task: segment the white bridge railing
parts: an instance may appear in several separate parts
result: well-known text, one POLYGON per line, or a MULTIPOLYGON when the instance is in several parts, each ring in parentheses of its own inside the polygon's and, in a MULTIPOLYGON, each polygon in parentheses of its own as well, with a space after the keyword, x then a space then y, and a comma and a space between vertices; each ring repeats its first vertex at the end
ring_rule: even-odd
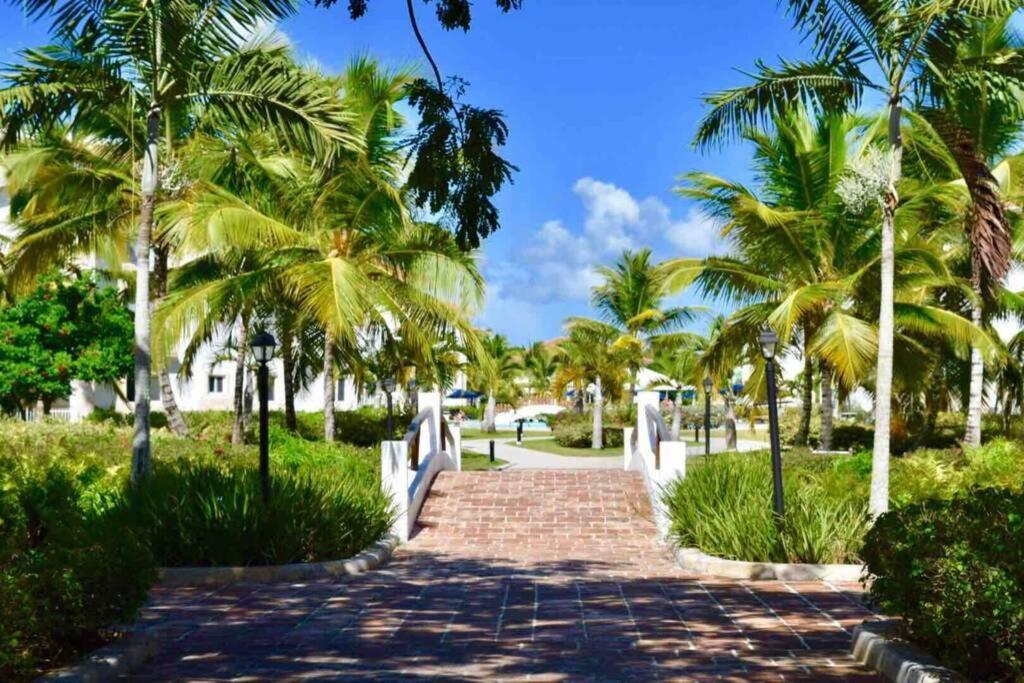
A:
POLYGON ((636 399, 637 407, 637 427, 624 429, 624 469, 628 471, 638 471, 642 473, 653 511, 655 522, 662 536, 666 536, 669 526, 669 517, 663 500, 665 488, 673 481, 685 477, 686 467, 686 443, 681 441, 672 441, 659 409, 658 392, 639 392, 636 399))
POLYGON ((382 442, 381 453, 382 490, 391 497, 395 515, 391 533, 403 541, 408 541, 437 472, 445 470, 461 471, 461 431, 458 425, 452 425, 443 420, 440 392, 419 392, 418 403, 422 409, 411 423, 403 439, 382 442))

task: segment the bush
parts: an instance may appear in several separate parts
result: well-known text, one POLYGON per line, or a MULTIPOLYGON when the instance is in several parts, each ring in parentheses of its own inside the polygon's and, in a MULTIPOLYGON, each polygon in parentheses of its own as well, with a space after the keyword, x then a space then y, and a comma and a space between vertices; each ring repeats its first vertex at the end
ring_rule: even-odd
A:
POLYGON ((228 467, 218 463, 181 461, 157 464, 152 478, 134 489, 126 489, 111 513, 143 532, 159 563, 165 566, 203 566, 279 564, 337 559, 352 556, 384 536, 391 523, 390 503, 376 485, 376 475, 369 467, 354 463, 342 468, 313 467, 271 470, 271 501, 264 505, 258 473, 253 467, 228 467))
MULTIPOLYGON (((695 546, 709 553, 736 559, 755 561, 855 562, 866 530, 863 511, 868 501, 872 463, 868 450, 849 457, 814 455, 805 450, 790 450, 784 454, 785 527, 780 532, 772 526, 770 517, 772 489, 769 454, 765 451, 751 453, 722 455, 690 460, 686 479, 670 488, 667 495, 673 534, 680 544, 695 546)), ((1024 446, 1015 442, 995 441, 980 448, 968 450, 920 450, 891 459, 891 504, 896 510, 932 499, 950 499, 970 489, 999 486, 1019 490, 1024 486, 1024 446)))
POLYGON ((972 680, 1024 680, 1024 542, 1024 495, 1018 491, 987 489, 972 491, 950 500, 933 500, 882 515, 866 537, 862 555, 875 578, 870 587, 871 596, 885 613, 901 616, 908 636, 972 680))
MULTIPOLYGON (((593 416, 589 413, 578 414, 573 411, 564 411, 551 417, 550 424, 552 435, 558 445, 570 448, 590 448, 592 444, 593 426, 593 416)), ((603 447, 608 448, 623 446, 623 426, 611 420, 605 420, 602 427, 603 447)))
POLYGON ((697 547, 710 554, 730 559, 773 562, 839 563, 854 561, 868 523, 866 499, 847 484, 851 474, 836 470, 827 458, 806 456, 799 467, 789 467, 784 471, 785 517, 782 526, 775 525, 772 502, 773 490, 770 457, 763 452, 755 456, 740 454, 717 455, 700 461, 689 468, 686 478, 673 483, 665 493, 671 520, 671 535, 680 546, 697 547))
POLYGON ((102 513, 103 488, 96 483, 101 474, 93 464, 76 468, 56 461, 38 463, 6 457, 0 459, 0 624, 4 625, 0 645, 0 680, 26 679, 43 669, 66 660, 102 642, 102 630, 111 624, 132 618, 142 604, 155 575, 154 558, 136 530, 102 513))

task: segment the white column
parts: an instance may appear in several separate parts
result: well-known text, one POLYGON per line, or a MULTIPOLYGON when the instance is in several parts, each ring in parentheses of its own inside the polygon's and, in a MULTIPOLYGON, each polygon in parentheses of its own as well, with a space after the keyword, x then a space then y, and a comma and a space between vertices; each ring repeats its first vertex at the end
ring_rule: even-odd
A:
POLYGON ((632 441, 632 436, 635 430, 633 427, 625 427, 623 430, 623 436, 624 442, 623 446, 624 460, 624 470, 628 471, 634 469, 633 464, 632 441))
MULTIPOLYGON (((652 454, 651 445, 653 441, 650 428, 652 426, 646 415, 646 409, 648 406, 653 407, 656 411, 659 407, 659 396, 658 392, 646 391, 642 391, 637 393, 635 401, 637 408, 637 434, 638 449, 641 455, 645 457, 652 454)), ((653 465, 653 456, 648 462, 653 465)))
POLYGON ((381 487, 385 495, 390 496, 395 517, 390 531, 402 541, 407 541, 409 537, 409 494, 410 472, 408 458, 408 447, 405 441, 384 441, 381 445, 381 487))
POLYGON ((442 400, 440 392, 433 391, 427 392, 421 390, 418 394, 418 405, 421 412, 428 408, 432 408, 427 421, 420 430, 420 438, 419 451, 421 463, 429 454, 440 451, 440 437, 442 400))
POLYGON ((451 437, 447 446, 448 453, 456 471, 462 471, 462 448, 461 425, 455 423, 449 422, 449 428, 451 437))

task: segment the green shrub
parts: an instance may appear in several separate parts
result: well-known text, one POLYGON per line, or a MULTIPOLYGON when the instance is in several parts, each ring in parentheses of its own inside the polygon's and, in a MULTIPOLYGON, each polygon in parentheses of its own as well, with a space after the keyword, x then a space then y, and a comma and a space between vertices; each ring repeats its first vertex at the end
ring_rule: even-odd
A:
MULTIPOLYGON (((561 446, 571 448, 588 448, 592 446, 593 424, 593 416, 589 413, 578 414, 573 411, 564 411, 552 417, 550 423, 554 440, 561 446)), ((615 423, 614 418, 604 421, 602 429, 603 448, 621 447, 623 443, 623 429, 621 423, 615 423)))
POLYGON ((39 671, 73 657, 101 642, 103 628, 132 618, 142 604, 156 573, 153 556, 134 528, 104 514, 105 492, 96 484, 100 474, 95 466, 74 467, 60 462, 38 462, 2 457, 0 461, 0 620, 3 630, 0 640, 0 680, 27 679, 39 671))
POLYGON ((832 563, 854 561, 868 523, 865 497, 850 485, 851 474, 836 469, 827 458, 803 456, 799 467, 789 467, 790 453, 784 470, 785 516, 781 527, 775 524, 772 503, 773 490, 770 459, 765 451, 754 456, 746 454, 724 454, 693 462, 685 479, 673 483, 665 493, 671 520, 671 535, 680 546, 696 547, 719 557, 754 561, 832 563))
POLYGON ((933 500, 882 515, 866 537, 862 555, 875 578, 870 587, 871 595, 883 612, 902 617, 908 636, 972 680, 1024 680, 1024 542, 1024 495, 1018 491, 987 489, 970 491, 951 500, 933 500))
POLYGON ((390 502, 379 490, 373 470, 364 464, 346 460, 341 467, 307 467, 300 469, 272 469, 270 503, 264 505, 257 471, 251 467, 230 467, 218 463, 181 460, 167 463, 158 462, 152 478, 134 489, 126 489, 111 513, 143 531, 161 566, 224 565, 250 565, 321 561, 352 556, 383 536, 391 522, 390 502))

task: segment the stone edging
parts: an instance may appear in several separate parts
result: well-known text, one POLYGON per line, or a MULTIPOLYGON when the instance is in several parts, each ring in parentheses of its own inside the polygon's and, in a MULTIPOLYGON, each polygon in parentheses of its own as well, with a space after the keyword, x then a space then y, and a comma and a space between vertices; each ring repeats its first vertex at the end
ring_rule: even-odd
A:
POLYGON ((672 551, 678 565, 685 570, 718 577, 745 580, 767 580, 808 581, 819 580, 839 582, 854 582, 859 581, 864 570, 863 565, 845 564, 796 564, 741 561, 724 559, 709 555, 695 548, 681 548, 675 547, 672 551))
MULTIPOLYGON (((159 585, 171 587, 186 586, 217 586, 237 582, 301 581, 321 578, 357 575, 377 568, 389 561, 400 542, 396 536, 388 536, 361 553, 349 559, 305 564, 241 567, 202 567, 160 568, 159 585)), ((130 631, 118 640, 91 653, 74 665, 54 671, 37 678, 35 683, 104 683, 117 680, 142 666, 158 652, 161 639, 161 630, 157 627, 151 629, 130 631)))
POLYGON ((161 636, 159 629, 149 630, 128 632, 118 640, 94 651, 76 664, 44 675, 36 679, 34 683, 103 683, 117 680, 135 670, 158 653, 161 636))
POLYGON ((160 569, 158 583, 167 587, 189 586, 216 586, 239 582, 263 583, 285 581, 302 581, 340 576, 357 575, 376 568, 387 562, 400 542, 396 536, 389 536, 353 557, 347 559, 310 563, 258 566, 206 567, 173 567, 160 569))
POLYGON ((894 683, 960 683, 968 680, 953 670, 941 666, 935 659, 908 643, 895 640, 894 636, 897 629, 897 621, 869 621, 855 628, 852 643, 852 655, 859 663, 877 671, 882 679, 894 683))

